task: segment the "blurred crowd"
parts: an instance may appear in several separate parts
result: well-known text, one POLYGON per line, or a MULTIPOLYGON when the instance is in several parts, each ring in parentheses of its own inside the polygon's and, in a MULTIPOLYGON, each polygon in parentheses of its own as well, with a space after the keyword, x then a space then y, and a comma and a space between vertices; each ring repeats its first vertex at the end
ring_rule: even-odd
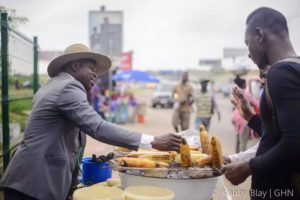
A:
POLYGON ((90 92, 90 103, 95 111, 104 119, 111 122, 119 124, 132 123, 136 121, 140 122, 143 120, 140 120, 141 116, 139 115, 144 115, 144 110, 143 105, 138 103, 133 93, 125 88, 119 89, 114 90, 110 96, 109 90, 101 85, 101 79, 97 79, 96 84, 92 88, 90 92))

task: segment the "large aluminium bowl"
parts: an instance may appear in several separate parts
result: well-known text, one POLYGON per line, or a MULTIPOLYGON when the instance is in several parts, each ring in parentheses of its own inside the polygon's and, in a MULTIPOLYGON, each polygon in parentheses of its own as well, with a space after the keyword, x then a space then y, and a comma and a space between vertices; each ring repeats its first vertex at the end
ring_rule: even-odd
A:
POLYGON ((217 183, 218 176, 209 178, 193 179, 181 179, 161 178, 157 178, 141 176, 129 174, 123 172, 119 172, 120 180, 121 178, 121 183, 124 189, 130 186, 137 185, 150 185, 164 187, 170 189, 174 192, 175 196, 175 200, 210 200, 217 183))

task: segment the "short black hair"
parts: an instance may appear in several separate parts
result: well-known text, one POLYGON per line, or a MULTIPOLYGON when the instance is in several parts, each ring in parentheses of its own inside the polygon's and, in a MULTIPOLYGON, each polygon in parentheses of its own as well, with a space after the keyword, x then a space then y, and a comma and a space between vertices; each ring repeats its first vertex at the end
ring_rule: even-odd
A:
POLYGON ((237 76, 234 80, 234 82, 238 87, 242 88, 246 86, 246 80, 241 78, 237 76))
POLYGON ((247 17, 246 24, 247 25, 253 28, 258 27, 264 28, 268 28, 272 33, 281 37, 284 37, 289 35, 288 27, 287 25, 287 21, 283 14, 276 10, 271 8, 266 7, 262 7, 255 10, 247 17))

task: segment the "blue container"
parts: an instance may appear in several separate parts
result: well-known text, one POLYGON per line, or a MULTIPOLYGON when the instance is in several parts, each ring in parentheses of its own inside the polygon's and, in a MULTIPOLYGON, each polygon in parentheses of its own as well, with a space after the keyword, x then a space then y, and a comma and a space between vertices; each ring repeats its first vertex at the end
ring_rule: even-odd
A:
POLYGON ((96 163, 92 162, 92 157, 82 158, 82 182, 85 184, 93 184, 106 181, 108 179, 112 177, 112 171, 110 167, 109 166, 108 162, 102 163, 96 163))

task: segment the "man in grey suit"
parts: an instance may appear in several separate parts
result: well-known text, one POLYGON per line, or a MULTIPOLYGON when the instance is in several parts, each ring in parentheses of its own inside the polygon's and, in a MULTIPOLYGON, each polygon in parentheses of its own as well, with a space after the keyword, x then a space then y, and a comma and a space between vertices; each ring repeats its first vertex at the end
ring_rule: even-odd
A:
POLYGON ((127 130, 116 126, 103 120, 90 106, 87 100, 87 93, 95 83, 96 77, 109 69, 111 65, 109 58, 103 55, 91 52, 88 47, 82 44, 75 44, 66 48, 63 55, 52 60, 48 67, 48 73, 51 78, 37 93, 34 97, 32 110, 24 134, 24 138, 14 156, 11 160, 1 180, 0 186, 3 188, 7 199, 22 200, 30 199, 49 200, 64 200, 68 198, 68 194, 72 185, 72 181, 76 175, 76 158, 78 154, 83 153, 79 151, 80 147, 84 145, 81 138, 83 132, 97 140, 109 144, 136 150, 140 147, 147 148, 154 148, 160 150, 173 150, 178 151, 181 140, 181 137, 173 134, 168 134, 156 137, 127 130))

